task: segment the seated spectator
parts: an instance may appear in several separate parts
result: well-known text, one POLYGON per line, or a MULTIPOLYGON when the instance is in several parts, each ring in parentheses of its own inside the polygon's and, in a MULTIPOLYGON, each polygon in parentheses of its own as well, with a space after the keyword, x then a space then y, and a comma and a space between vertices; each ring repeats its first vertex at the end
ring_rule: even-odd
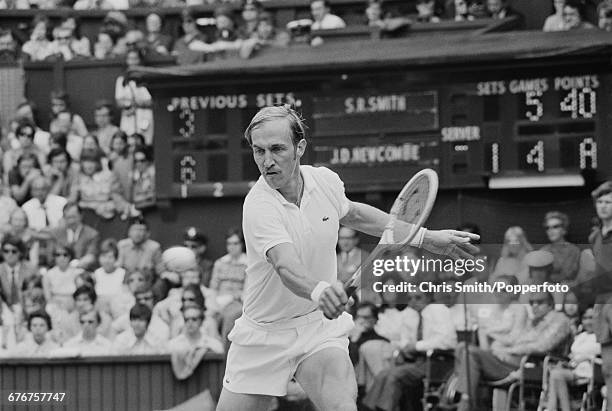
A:
POLYGON ((457 391, 462 394, 458 411, 469 411, 469 398, 476 399, 479 382, 483 380, 500 382, 512 378, 511 373, 519 367, 521 356, 536 353, 549 353, 565 341, 570 334, 568 321, 564 315, 555 311, 553 297, 548 293, 533 293, 529 297, 533 312, 533 318, 519 338, 510 345, 501 344, 492 351, 487 351, 474 346, 468 346, 468 352, 469 360, 467 360, 463 345, 459 345, 455 358, 455 368, 458 375, 457 391))
POLYGON ((203 43, 207 43, 207 37, 197 28, 195 11, 191 9, 187 8, 182 10, 181 15, 181 28, 184 35, 174 42, 172 53, 172 55, 176 55, 178 64, 191 64, 205 61, 205 53, 190 50, 190 45, 195 42, 203 43))
POLYGON ((120 129, 112 123, 113 119, 113 111, 114 105, 111 101, 105 100, 100 100, 96 102, 94 113, 94 119, 96 126, 95 130, 91 133, 96 136, 100 147, 107 157, 111 151, 111 141, 113 137, 120 129))
MULTIPOLYGON (((528 317, 528 313, 526 307, 522 304, 517 303, 517 297, 513 294, 509 292, 501 292, 495 294, 495 299, 499 301, 497 304, 487 307, 490 311, 486 318, 481 318, 479 331, 480 345, 484 350, 490 347, 494 350, 499 345, 510 345, 517 340, 525 328, 528 317)), ((513 286, 518 285, 518 281, 515 276, 504 275, 495 280, 513 286)))
POLYGON ((351 277, 361 265, 364 257, 364 251, 359 246, 359 237, 357 231, 354 230, 348 227, 341 227, 338 234, 337 253, 338 280, 344 283, 350 279, 351 277))
MULTIPOLYGON (((132 174, 132 183, 130 191, 132 194, 128 200, 131 208, 141 212, 141 211, 155 206, 156 202, 155 179, 155 168, 152 162, 152 151, 147 147, 141 146, 135 150, 133 155, 134 167, 132 174)), ((137 211, 124 210, 125 216, 132 216, 137 211)))
MULTIPOLYGON (((385 291, 377 297, 380 302, 378 314, 378 320, 375 329, 378 334, 384 337, 391 342, 396 349, 401 348, 401 337, 400 330, 397 324, 400 324, 402 320, 402 311, 406 306, 405 304, 401 305, 397 302, 398 297, 397 293, 385 291)), ((404 280, 395 272, 387 272, 380 279, 383 285, 395 285, 399 284, 404 280)))
POLYGON ((35 127, 34 139, 33 141, 36 146, 46 154, 50 151, 50 133, 43 130, 38 126, 39 122, 36 104, 32 101, 26 100, 17 105, 14 121, 11 124, 11 130, 9 133, 7 138, 12 149, 17 149, 21 147, 21 144, 17 135, 16 132, 17 127, 24 122, 28 122, 35 127), (12 126, 14 123, 14 129, 12 126))
POLYGON ((150 324, 152 315, 151 309, 145 305, 136 303, 129 311, 130 328, 124 331, 115 337, 113 348, 114 354, 125 355, 147 355, 160 354, 165 352, 166 348, 163 343, 155 338, 154 335, 148 332, 148 328, 150 324))
POLYGON ((184 237, 183 246, 188 248, 195 252, 198 267, 200 274, 201 284, 208 288, 212 276, 213 262, 205 256, 208 244, 208 238, 195 227, 190 227, 185 230, 184 237))
POLYGON ((38 242, 39 233, 36 232, 29 227, 27 216, 21 208, 16 208, 10 215, 8 225, 0 227, 0 237, 4 239, 11 236, 22 241, 25 247, 23 260, 29 260, 32 265, 36 267, 38 264, 39 253, 38 242))
POLYGON ((566 1, 564 0, 553 0, 554 10, 555 8, 555 13, 547 17, 543 27, 543 31, 547 32, 556 31, 565 31, 565 22, 563 14, 566 1))
POLYGON ((125 269, 117 265, 118 252, 116 240, 112 239, 105 239, 100 246, 100 252, 98 260, 101 266, 94 271, 95 289, 99 299, 98 307, 104 311, 108 312, 115 318, 112 308, 114 304, 113 303, 117 296, 123 292, 126 273, 125 269))
POLYGON ((71 312, 74 308, 73 294, 76 290, 75 280, 81 270, 70 265, 74 257, 74 252, 70 247, 62 246, 56 246, 54 253, 54 266, 43 274, 43 284, 46 300, 51 303, 66 311, 71 312))
POLYGON ((102 28, 100 29, 100 33, 105 33, 110 36, 114 45, 112 53, 117 56, 121 56, 124 55, 127 49, 125 36, 128 26, 128 20, 126 15, 120 11, 109 11, 105 17, 102 24, 102 28))
POLYGON ((409 305, 402 313, 403 320, 399 326, 402 335, 401 348, 395 360, 396 365, 382 371, 375 376, 375 380, 364 398, 363 403, 372 409, 395 410, 399 405, 402 396, 406 397, 406 409, 413 410, 420 409, 422 381, 425 376, 424 364, 426 359, 424 355, 428 350, 439 349, 450 349, 455 347, 457 342, 455 329, 448 309, 445 305, 431 303, 431 296, 420 292, 409 294, 409 305))
POLYGON ((56 195, 64 198, 68 198, 71 196, 72 188, 75 183, 79 171, 77 165, 73 166, 70 154, 63 148, 53 148, 47 157, 48 161, 48 165, 45 169, 45 174, 50 182, 50 194, 56 195))
POLYGON ((83 138, 83 151, 90 153, 95 153, 99 156, 102 165, 102 169, 109 172, 109 162, 106 157, 105 153, 100 146, 97 136, 89 134, 83 138))
POLYGON ((161 247, 159 243, 149 238, 150 234, 147 222, 142 218, 134 218, 131 222, 128 231, 128 238, 123 239, 118 242, 119 255, 117 264, 122 267, 128 272, 139 271, 151 276, 147 279, 153 284, 158 275, 163 271, 163 266, 161 258, 161 247))
MULTIPOLYGON (((552 273, 554 257, 553 257, 552 253, 542 250, 539 250, 530 252, 526 255, 524 260, 528 268, 528 279, 522 284, 533 285, 542 284, 549 281, 552 273)), ((553 297, 556 304, 560 304, 563 297, 563 293, 552 293, 553 297)), ((520 302, 527 304, 529 296, 528 294, 521 294, 519 298, 520 302)))
POLYGON ((566 214, 556 211, 552 211, 545 214, 543 224, 550 244, 545 245, 541 249, 552 253, 554 258, 553 265, 553 271, 550 278, 551 281, 568 283, 575 280, 578 270, 580 255, 580 249, 575 245, 567 241, 566 238, 569 226, 569 218, 566 214))
POLYGON ((78 202, 79 206, 84 209, 89 209, 95 212, 99 216, 106 219, 110 219, 114 217, 117 211, 125 207, 125 200, 121 197, 118 182, 110 170, 103 170, 100 152, 91 152, 87 151, 81 156, 80 171, 71 190, 70 202, 78 202))
POLYGON ((58 26, 53 29, 53 40, 50 45, 48 57, 52 57, 62 59, 65 61, 71 61, 75 59, 81 59, 89 57, 91 54, 77 46, 78 40, 73 37, 72 31, 69 28, 58 26))
POLYGON ((32 180, 30 190, 32 198, 24 203, 22 207, 27 216, 30 229, 38 231, 57 227, 63 217, 63 209, 68 201, 63 197, 50 193, 50 185, 48 180, 44 176, 40 175, 32 180))
POLYGON ((579 303, 578 299, 575 293, 571 290, 566 293, 563 296, 561 304, 558 304, 559 310, 566 315, 569 321, 571 331, 573 336, 577 335, 581 330, 580 328, 581 324, 581 315, 579 303))
POLYGON ((115 52, 115 47, 116 45, 112 37, 108 33, 100 31, 97 35, 96 40, 94 44, 94 58, 100 60, 117 58, 119 56, 115 52))
POLYGON ((248 39, 256 36, 258 28, 258 24, 261 19, 261 13, 263 12, 263 8, 261 4, 258 0, 244 0, 243 3, 241 13, 242 20, 238 30, 238 37, 242 39, 248 39))
POLYGON ((594 309, 590 306, 582 316, 582 323, 583 331, 575 337, 570 349, 569 360, 569 369, 560 364, 551 370, 549 376, 549 388, 547 406, 547 410, 552 410, 571 411, 568 385, 578 385, 587 383, 593 374, 592 366, 591 362, 596 356, 601 354, 601 346, 597 341, 593 326, 594 309))
POLYGON ((475 19, 474 15, 471 14, 468 5, 468 0, 454 0, 452 4, 454 11, 454 21, 471 21, 475 19))
POLYGON ((349 336, 349 354, 352 362, 355 366, 359 359, 359 351, 361 346, 368 341, 377 340, 388 341, 387 339, 377 334, 375 330, 375 326, 378 319, 378 308, 373 304, 369 302, 361 302, 357 308, 355 319, 355 326, 349 336))
POLYGON ((211 352, 220 354, 224 353, 224 348, 221 341, 202 332, 201 327, 204 317, 204 307, 190 306, 182 310, 185 326, 182 332, 168 343, 171 353, 172 368, 176 377, 181 380, 186 378, 191 375, 203 357, 207 352, 211 352))
POLYGON ((346 24, 343 19, 331 13, 330 10, 329 3, 325 0, 312 0, 310 4, 311 13, 314 21, 311 27, 312 30, 317 30, 338 29, 346 27, 346 24))
POLYGON ((131 175, 133 167, 133 157, 128 146, 128 137, 124 132, 118 131, 113 137, 111 141, 111 152, 108 156, 109 162, 109 167, 112 171, 117 181, 119 182, 120 192, 123 198, 130 198, 131 194, 131 175))
POLYGON ((55 325, 58 342, 64 346, 66 341, 79 335, 82 330, 81 325, 80 316, 91 312, 95 312, 97 317, 96 328, 101 335, 107 338, 112 335, 111 320, 107 314, 96 309, 97 296, 94 289, 89 285, 82 285, 77 287, 73 294, 74 306, 74 310, 62 318, 60 323, 55 325))
POLYGON ((65 342, 63 346, 66 350, 61 351, 68 351, 70 355, 83 356, 89 356, 112 355, 112 343, 100 333, 98 329, 102 320, 100 313, 95 308, 85 312, 79 313, 79 321, 81 325, 81 329, 78 334, 65 342))
POLYGON ((163 22, 159 13, 149 13, 146 18, 146 27, 145 40, 147 49, 161 55, 169 55, 172 48, 173 41, 172 37, 162 33, 163 22))
POLYGON ((528 269, 524 259, 527 253, 534 249, 529 242, 523 229, 517 226, 508 227, 504 235, 504 243, 501 250, 500 257, 497 261, 493 272, 491 276, 491 281, 502 275, 515 275, 519 281, 520 284, 524 284, 527 280, 528 273, 528 269))
POLYGON ((441 21, 440 17, 443 13, 443 6, 435 0, 417 0, 416 6, 418 15, 417 16, 417 21, 423 23, 438 23, 441 21))
POLYGON ((287 47, 291 40, 289 33, 283 30, 277 30, 274 24, 273 18, 271 14, 267 12, 260 12, 256 30, 254 34, 250 39, 243 42, 240 51, 240 56, 243 58, 249 58, 255 51, 265 47, 287 47))
POLYGON ((599 4, 597 9, 598 21, 598 26, 601 30, 608 31, 608 32, 612 31, 612 6, 604 2, 599 4))
POLYGON ((69 246, 74 250, 77 267, 85 269, 92 269, 97 263, 99 233, 93 228, 82 223, 82 211, 78 204, 73 202, 68 202, 63 210, 64 223, 51 231, 51 233, 54 243, 58 245, 69 246))
POLYGON ((49 23, 48 17, 42 14, 37 14, 34 18, 32 24, 33 28, 29 39, 22 47, 23 57, 31 61, 43 61, 49 56, 51 43, 47 37, 47 32, 50 24, 49 23))
POLYGON ((221 4, 215 8, 214 14, 215 22, 215 30, 212 36, 210 43, 196 40, 189 44, 189 49, 193 51, 208 53, 207 59, 224 58, 228 57, 230 51, 239 51, 243 44, 243 41, 239 39, 233 14, 233 9, 228 6, 221 4))
POLYGON ((77 17, 73 14, 63 16, 60 23, 61 28, 65 28, 70 30, 73 38, 71 45, 78 55, 82 56, 91 57, 91 45, 89 39, 85 36, 83 36, 80 30, 80 23, 77 17))
POLYGON ((144 287, 150 288, 151 284, 149 280, 147 280, 148 275, 140 271, 133 271, 127 273, 125 277, 126 279, 126 284, 117 295, 113 299, 109 312, 112 318, 117 319, 128 313, 130 308, 137 302, 135 295, 136 291, 144 287))
MULTIPOLYGON (((148 307, 152 313, 150 321, 148 325, 147 332, 149 334, 156 340, 162 343, 166 343, 170 337, 170 330, 167 324, 154 312, 155 300, 153 292, 149 284, 145 284, 134 290, 135 303, 148 307)), ((130 328, 130 319, 129 312, 126 312, 117 317, 112 324, 113 333, 118 334, 122 333, 130 328)))
POLYGON ((13 168, 14 169, 18 162, 19 158, 25 154, 31 154, 35 157, 39 166, 46 164, 46 153, 38 146, 34 142, 36 135, 36 125, 28 119, 22 119, 18 121, 15 131, 16 140, 11 143, 11 147, 4 153, 3 160, 3 168, 5 175, 7 178, 13 168))
POLYGON ((22 290, 24 282, 36 276, 36 267, 32 266, 25 258, 26 254, 26 249, 24 243, 18 238, 9 235, 4 238, 2 242, 2 253, 3 261, 0 265, 0 290, 2 298, 13 312, 17 312, 21 309, 22 297, 22 290))
POLYGON ((567 0, 563 12, 565 24, 565 31, 580 29, 593 29, 596 27, 584 19, 584 10, 582 4, 579 0, 567 0))
MULTIPOLYGON (((117 78, 115 88, 115 97, 117 105, 121 110, 120 129, 128 135, 139 133, 145 136, 145 142, 150 146, 153 142, 153 121, 152 98, 146 87, 137 85, 134 80, 128 80, 124 74, 117 78)), ((126 54, 126 69, 145 64, 143 51, 137 50, 129 50, 126 54)))
POLYGON ((8 182, 10 189, 11 195, 20 206, 31 198, 31 184, 36 178, 42 175, 40 164, 37 157, 34 153, 25 153, 20 155, 14 167, 9 171, 8 178, 8 182))
POLYGON ((12 31, 8 29, 4 29, 0 28, 0 62, 12 64, 17 63, 20 59, 18 46, 13 35, 12 31))
POLYGON ((44 311, 36 311, 28 316, 27 323, 27 329, 29 333, 22 342, 18 343, 10 355, 14 357, 49 357, 53 351, 60 347, 51 339, 49 333, 52 329, 52 324, 51 317, 44 311))
POLYGON ((244 240, 242 233, 239 229, 230 229, 226 236, 226 248, 227 254, 215 261, 210 286, 213 291, 219 292, 223 289, 228 293, 233 293, 239 296, 242 292, 246 275, 247 259, 244 250, 244 240))
POLYGON ((61 148, 65 149, 70 155, 73 161, 78 162, 81 156, 83 148, 83 139, 88 134, 80 135, 73 128, 73 115, 69 110, 64 110, 55 115, 50 125, 50 129, 54 139, 57 137, 61 136, 62 141, 57 145, 61 148))

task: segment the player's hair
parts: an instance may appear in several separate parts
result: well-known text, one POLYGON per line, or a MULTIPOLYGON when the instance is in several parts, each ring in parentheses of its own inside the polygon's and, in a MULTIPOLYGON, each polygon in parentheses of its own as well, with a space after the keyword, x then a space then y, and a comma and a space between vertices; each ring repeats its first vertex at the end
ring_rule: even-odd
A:
POLYGON ((546 227, 547 221, 550 219, 556 219, 560 220, 563 227, 566 231, 569 226, 570 220, 567 214, 557 211, 551 211, 546 213, 543 222, 543 226, 546 227))
POLYGON ((289 123, 293 145, 296 147, 299 141, 306 138, 305 127, 306 129, 305 122, 302 116, 288 104, 265 107, 258 111, 252 119, 249 125, 245 131, 244 135, 249 144, 252 145, 252 131, 266 122, 281 118, 285 118, 289 123))

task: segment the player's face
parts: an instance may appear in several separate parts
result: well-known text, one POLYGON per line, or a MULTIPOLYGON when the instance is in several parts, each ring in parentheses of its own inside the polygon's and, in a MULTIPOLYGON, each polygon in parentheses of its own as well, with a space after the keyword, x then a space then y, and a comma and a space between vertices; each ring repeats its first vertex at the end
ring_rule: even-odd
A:
POLYGON ((287 119, 280 119, 265 122, 253 130, 251 134, 254 159, 257 165, 259 170, 270 187, 274 189, 280 189, 287 186, 293 179, 298 177, 299 169, 299 160, 304 152, 306 144, 306 140, 301 140, 296 148, 292 143, 290 126, 287 119))
POLYGON ((596 205, 596 209, 598 217, 603 220, 608 220, 612 219, 612 193, 601 196, 597 199, 595 203, 596 205))

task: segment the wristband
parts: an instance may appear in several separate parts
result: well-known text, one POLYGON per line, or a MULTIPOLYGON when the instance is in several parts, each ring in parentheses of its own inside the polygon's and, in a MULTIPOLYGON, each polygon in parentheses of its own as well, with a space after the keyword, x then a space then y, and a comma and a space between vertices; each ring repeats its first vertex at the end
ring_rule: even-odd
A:
POLYGON ((421 248, 422 246, 425 234, 427 232, 427 228, 421 227, 413 238, 410 242, 410 246, 421 248))
POLYGON ((311 293, 310 297, 312 301, 318 304, 319 302, 320 297, 323 291, 332 285, 327 282, 323 281, 320 281, 315 287, 311 293))

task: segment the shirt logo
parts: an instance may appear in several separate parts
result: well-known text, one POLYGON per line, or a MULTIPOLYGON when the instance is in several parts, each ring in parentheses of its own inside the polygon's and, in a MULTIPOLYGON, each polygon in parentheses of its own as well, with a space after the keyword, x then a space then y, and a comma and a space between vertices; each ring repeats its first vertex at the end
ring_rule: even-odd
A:
POLYGON ((322 218, 322 221, 327 221, 330 219, 328 218, 330 217, 326 216, 322 218))
POLYGON ((229 378, 225 378, 225 383, 229 384, 230 382, 229 378))

